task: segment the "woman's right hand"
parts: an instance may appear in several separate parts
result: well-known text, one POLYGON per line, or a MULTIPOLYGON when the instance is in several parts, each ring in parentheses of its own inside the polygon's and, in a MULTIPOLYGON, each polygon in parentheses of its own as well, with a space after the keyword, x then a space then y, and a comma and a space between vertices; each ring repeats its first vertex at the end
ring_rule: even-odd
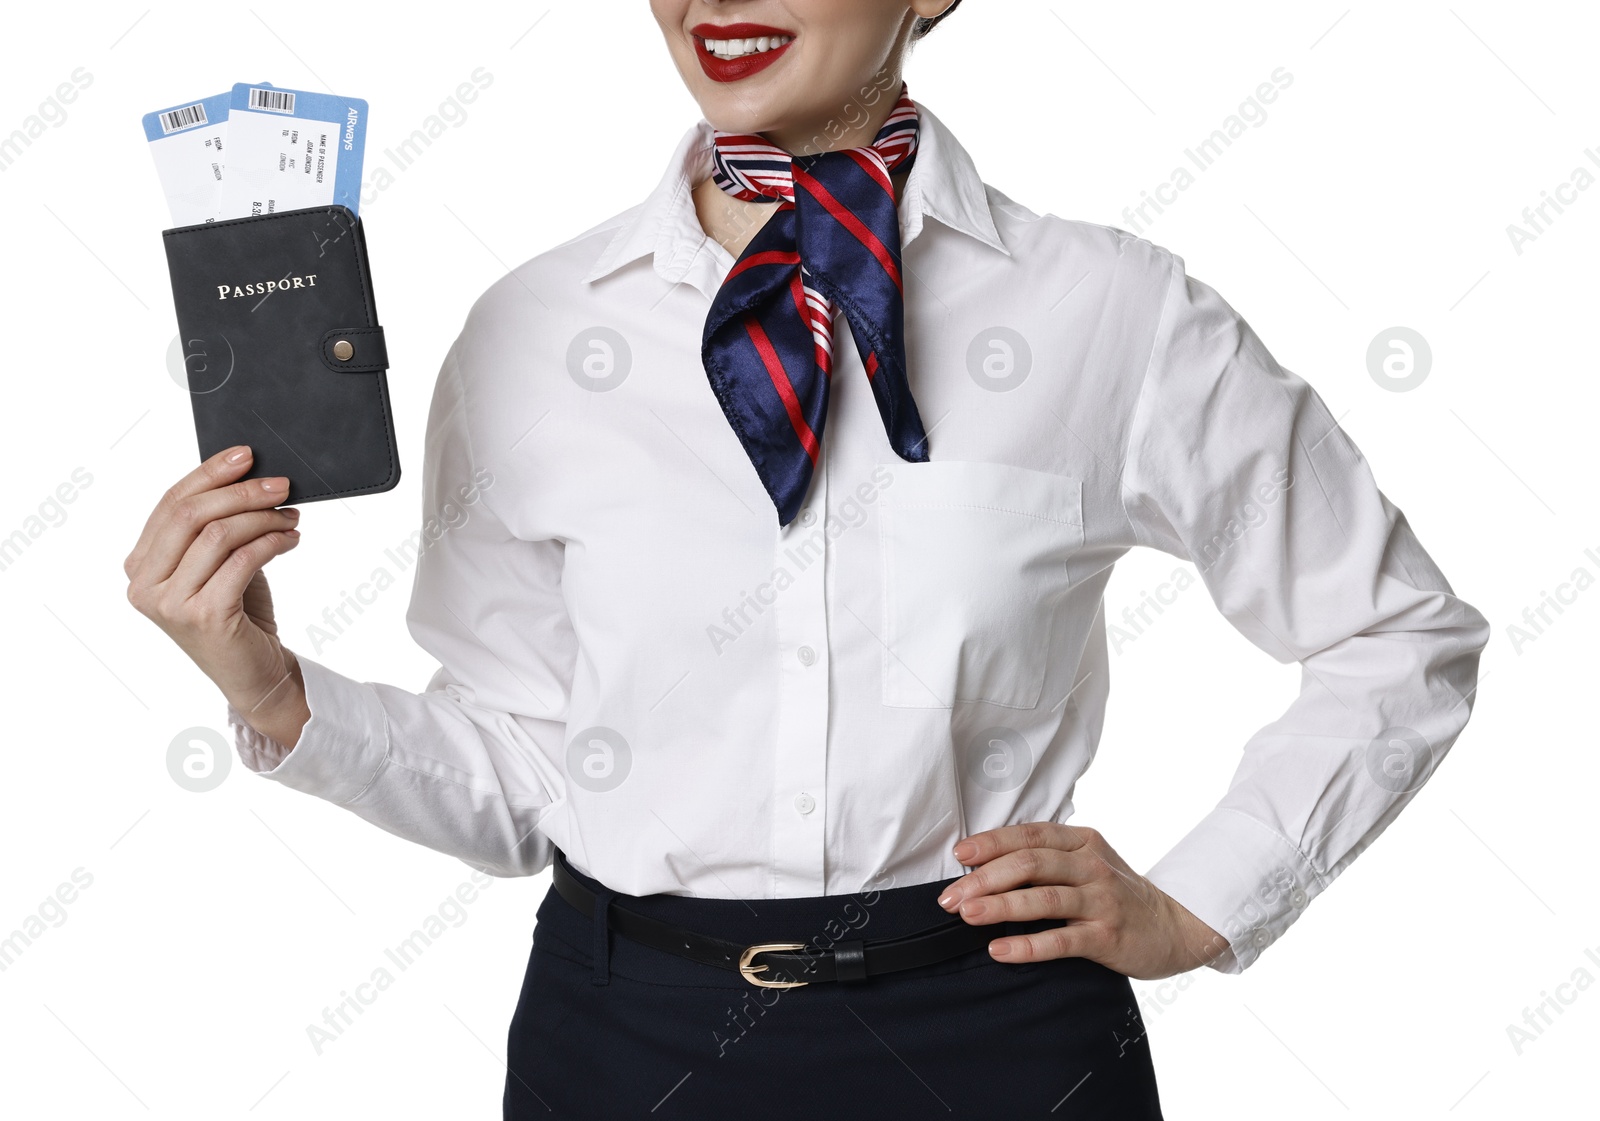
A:
POLYGON ((233 447, 213 455, 167 491, 151 515, 125 565, 129 601, 171 637, 259 732, 292 749, 309 717, 299 665, 292 652, 279 641, 263 565, 298 544, 298 510, 274 508, 287 494, 288 480, 282 476, 241 480, 253 461, 249 447, 233 447))

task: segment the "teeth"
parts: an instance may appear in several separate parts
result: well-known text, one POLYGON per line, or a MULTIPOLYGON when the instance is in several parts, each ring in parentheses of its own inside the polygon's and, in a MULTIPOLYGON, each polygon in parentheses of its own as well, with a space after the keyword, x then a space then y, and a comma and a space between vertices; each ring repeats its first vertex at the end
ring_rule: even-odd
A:
POLYGON ((718 40, 707 39, 703 41, 708 52, 721 59, 731 59, 768 51, 782 46, 792 40, 793 36, 763 36, 753 38, 718 40))

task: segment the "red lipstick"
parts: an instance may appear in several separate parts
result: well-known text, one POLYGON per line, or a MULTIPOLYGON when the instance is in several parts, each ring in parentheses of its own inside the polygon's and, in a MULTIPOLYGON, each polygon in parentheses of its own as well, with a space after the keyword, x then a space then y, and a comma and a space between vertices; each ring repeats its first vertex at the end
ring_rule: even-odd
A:
POLYGON ((694 40, 697 57, 707 77, 719 82, 733 82, 746 78, 767 68, 789 49, 794 40, 794 33, 780 28, 753 23, 742 22, 727 25, 699 24, 690 29, 694 40), (734 59, 720 59, 706 49, 706 40, 744 39, 761 37, 788 37, 791 41, 776 48, 734 59))

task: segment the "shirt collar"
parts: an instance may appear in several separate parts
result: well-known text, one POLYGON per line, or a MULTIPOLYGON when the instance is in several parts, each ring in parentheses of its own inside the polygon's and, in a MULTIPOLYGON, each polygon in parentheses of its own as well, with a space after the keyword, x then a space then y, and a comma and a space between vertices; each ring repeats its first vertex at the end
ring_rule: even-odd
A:
MULTIPOLYGON (((673 284, 684 279, 696 258, 711 240, 698 222, 691 189, 712 172, 713 127, 703 117, 683 134, 658 185, 644 201, 622 214, 620 225, 583 281, 592 282, 649 253, 653 254, 655 271, 673 284)), ((919 101, 920 122, 917 154, 900 200, 901 247, 916 239, 926 216, 1010 256, 995 226, 984 186, 969 154, 942 122, 919 101)))

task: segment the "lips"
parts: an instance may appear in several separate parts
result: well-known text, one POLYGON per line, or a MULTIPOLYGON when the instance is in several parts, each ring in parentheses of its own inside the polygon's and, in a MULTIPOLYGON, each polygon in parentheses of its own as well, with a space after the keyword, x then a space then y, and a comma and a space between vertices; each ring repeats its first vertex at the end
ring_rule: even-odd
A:
POLYGON ((793 45, 794 33, 785 29, 759 24, 742 22, 727 25, 699 24, 690 29, 695 45, 696 54, 704 72, 712 80, 725 83, 739 81, 760 72, 771 65, 793 45), (722 41, 736 39, 786 38, 790 40, 780 46, 730 59, 719 58, 707 48, 707 41, 722 41))

